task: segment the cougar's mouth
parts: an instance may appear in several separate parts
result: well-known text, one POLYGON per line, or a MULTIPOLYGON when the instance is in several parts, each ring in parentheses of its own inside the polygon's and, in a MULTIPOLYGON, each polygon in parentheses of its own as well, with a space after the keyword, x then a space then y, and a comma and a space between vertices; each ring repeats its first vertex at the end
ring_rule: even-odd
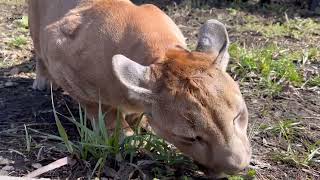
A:
POLYGON ((201 164, 197 162, 194 163, 199 167, 200 172, 201 171, 207 176, 206 179, 211 180, 225 180, 229 179, 227 178, 227 174, 226 174, 222 172, 219 173, 212 169, 208 168, 207 168, 201 164))

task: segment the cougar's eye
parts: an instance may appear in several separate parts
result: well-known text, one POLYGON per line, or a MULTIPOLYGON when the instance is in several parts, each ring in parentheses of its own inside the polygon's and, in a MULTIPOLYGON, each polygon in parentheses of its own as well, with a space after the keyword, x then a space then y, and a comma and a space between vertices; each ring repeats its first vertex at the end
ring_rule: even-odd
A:
POLYGON ((239 118, 241 114, 241 110, 235 117, 233 120, 234 124, 236 123, 237 119, 239 119, 239 118))
POLYGON ((195 142, 199 142, 203 141, 203 138, 199 136, 194 136, 196 137, 183 137, 184 140, 194 143, 195 142))
POLYGON ((203 141, 203 138, 199 136, 197 136, 196 135, 195 140, 200 142, 203 141))

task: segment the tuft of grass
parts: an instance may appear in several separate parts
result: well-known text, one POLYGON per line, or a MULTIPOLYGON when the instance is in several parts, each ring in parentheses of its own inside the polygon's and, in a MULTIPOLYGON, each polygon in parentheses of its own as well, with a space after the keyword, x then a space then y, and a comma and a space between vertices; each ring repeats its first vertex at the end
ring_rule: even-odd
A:
POLYGON ((320 140, 312 144, 308 142, 303 142, 303 148, 295 149, 294 142, 300 140, 296 137, 306 129, 299 123, 301 122, 296 122, 292 120, 286 120, 284 121, 280 121, 276 124, 268 127, 264 126, 262 129, 265 131, 269 131, 275 134, 278 134, 279 138, 285 140, 287 144, 287 149, 288 150, 274 153, 272 159, 276 161, 280 161, 285 163, 299 167, 299 166, 308 167, 311 165, 315 165, 317 161, 319 164, 320 154, 320 140))
MULTIPOLYGON (((120 138, 120 126, 117 126, 118 131, 117 129, 112 135, 108 135, 104 120, 104 114, 99 110, 98 126, 91 124, 87 124, 87 120, 86 111, 82 111, 79 104, 79 121, 75 119, 74 115, 71 114, 71 117, 67 117, 53 110, 55 115, 56 123, 58 130, 59 134, 61 138, 60 140, 64 142, 65 146, 69 153, 74 155, 80 159, 87 161, 96 161, 92 176, 96 171, 99 176, 102 171, 105 164, 109 156, 116 157, 120 152, 121 147, 120 138), (66 118, 76 126, 79 135, 79 139, 73 141, 69 140, 68 135, 65 129, 62 125, 59 119, 59 116, 62 116, 66 118)), ((119 121, 119 119, 116 120, 119 121)))
MULTIPOLYGON (((96 124, 91 124, 87 123, 87 114, 85 110, 83 111, 79 104, 79 119, 78 121, 69 109, 71 117, 67 117, 57 112, 54 106, 53 99, 52 101, 53 111, 60 137, 54 136, 49 136, 54 139, 63 142, 68 152, 85 161, 96 162, 91 176, 93 177, 95 173, 99 176, 103 169, 108 159, 116 160, 119 164, 122 161, 128 161, 132 164, 142 151, 149 155, 156 164, 165 164, 169 166, 173 166, 179 164, 185 164, 192 169, 196 169, 196 165, 192 165, 192 161, 184 156, 164 140, 148 132, 141 133, 141 130, 137 128, 135 135, 121 139, 120 114, 121 110, 118 108, 117 125, 113 133, 109 134, 106 127, 104 118, 105 116, 101 109, 101 104, 100 102, 97 122, 96 124), (59 116, 62 116, 67 119, 75 125, 77 129, 79 139, 75 140, 70 140, 65 128, 62 125, 59 116)), ((163 171, 156 166, 153 172, 155 177, 163 178, 164 177, 172 176, 175 175, 168 171, 163 171)))
POLYGON ((317 86, 320 87, 320 75, 318 75, 316 76, 311 78, 307 81, 307 85, 313 87, 317 86))
POLYGON ((319 140, 313 144, 308 144, 307 147, 308 150, 306 154, 305 153, 305 157, 303 163, 303 164, 308 165, 312 163, 315 163, 315 165, 320 163, 320 140, 319 140))
POLYGON ((284 139, 288 141, 292 141, 295 136, 297 133, 302 131, 306 129, 300 124, 302 123, 298 122, 297 122, 290 119, 286 120, 283 121, 281 120, 276 124, 265 128, 264 131, 270 131, 275 134, 278 134, 280 139, 282 136, 284 139))
POLYGON ((21 36, 16 37, 14 38, 10 41, 9 41, 8 45, 13 48, 23 48, 21 47, 27 44, 27 39, 26 37, 21 35, 21 36))
POLYGON ((230 46, 230 50, 229 50, 231 57, 235 59, 237 63, 234 67, 235 74, 239 76, 243 80, 253 80, 257 82, 260 87, 269 93, 274 94, 278 94, 283 88, 288 83, 296 87, 301 87, 304 81, 302 71, 297 64, 302 58, 304 54, 301 52, 292 52, 288 50, 280 48, 274 44, 269 45, 263 48, 257 49, 248 49, 241 47, 236 42, 230 46))
POLYGON ((304 151, 299 151, 294 149, 290 149, 286 152, 274 153, 273 158, 273 160, 278 161, 298 167, 305 167, 309 168, 311 166, 318 166, 318 165, 320 161, 320 141, 317 141, 317 142, 313 144, 308 144, 310 143, 305 144, 306 148, 304 151))

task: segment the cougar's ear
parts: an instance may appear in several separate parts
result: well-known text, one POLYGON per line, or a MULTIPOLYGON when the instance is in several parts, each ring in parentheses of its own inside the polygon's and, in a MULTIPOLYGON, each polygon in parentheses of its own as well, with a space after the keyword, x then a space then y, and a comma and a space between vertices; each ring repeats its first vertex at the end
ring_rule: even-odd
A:
POLYGON ((142 86, 143 84, 147 84, 150 78, 150 69, 148 66, 144 66, 137 63, 122 55, 115 55, 112 59, 112 64, 113 72, 122 85, 125 87, 131 100, 139 101, 140 103, 147 104, 153 103, 155 97, 151 90, 147 89, 142 86))
POLYGON ((229 55, 228 51, 229 41, 228 35, 225 25, 220 22, 216 20, 212 19, 207 21, 202 25, 202 26, 199 31, 199 35, 198 44, 196 50, 202 52, 204 52, 210 54, 214 58, 213 62, 213 66, 215 66, 219 68, 224 71, 226 70, 229 60, 229 55))

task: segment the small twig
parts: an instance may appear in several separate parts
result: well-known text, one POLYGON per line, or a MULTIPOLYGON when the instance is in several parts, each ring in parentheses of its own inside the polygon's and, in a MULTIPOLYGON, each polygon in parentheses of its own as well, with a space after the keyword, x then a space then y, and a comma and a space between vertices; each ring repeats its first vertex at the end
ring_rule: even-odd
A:
MULTIPOLYGON (((8 129, 1 131, 0 130, 0 134, 11 134, 11 137, 12 135, 13 137, 12 132, 16 132, 17 131, 22 130, 24 129, 24 125, 20 125, 16 127, 11 129, 8 129)), ((52 125, 55 125, 55 123, 32 123, 30 124, 26 124, 27 127, 36 126, 52 125)))
POLYGON ((14 152, 24 157, 25 159, 26 156, 22 153, 16 150, 12 149, 8 149, 8 151, 14 152))
MULTIPOLYGON (((14 129, 11 129, 0 131, 0 134, 14 132, 12 131, 17 131, 19 129, 15 128, 12 128, 14 129)), ((22 127, 22 126, 21 125, 21 127, 22 127)))
POLYGON ((312 172, 311 170, 303 169, 301 170, 303 171, 317 177, 319 177, 319 173, 318 175, 317 172, 312 172))
POLYGON ((289 24, 290 23, 287 13, 285 12, 284 14, 286 22, 287 23, 289 24))
POLYGON ((47 178, 36 179, 32 178, 24 178, 20 177, 6 176, 0 176, 0 179, 7 180, 51 180, 47 178))
MULTIPOLYGON (((140 175, 142 175, 142 179, 145 180, 147 178, 145 174, 137 165, 130 163, 128 163, 129 165, 133 167, 137 170, 139 171, 140 175)), ((132 173, 133 173, 133 172, 132 171, 132 173)))
POLYGON ((66 165, 70 163, 70 159, 67 157, 63 157, 65 158, 62 158, 51 163, 36 170, 30 173, 23 177, 31 178, 34 178, 42 174, 47 172, 61 167, 66 165))
POLYGON ((39 162, 41 155, 42 151, 44 147, 45 146, 41 146, 41 147, 38 152, 37 155, 37 159, 39 162))
POLYGON ((301 117, 304 119, 315 119, 320 120, 320 117, 301 117))

